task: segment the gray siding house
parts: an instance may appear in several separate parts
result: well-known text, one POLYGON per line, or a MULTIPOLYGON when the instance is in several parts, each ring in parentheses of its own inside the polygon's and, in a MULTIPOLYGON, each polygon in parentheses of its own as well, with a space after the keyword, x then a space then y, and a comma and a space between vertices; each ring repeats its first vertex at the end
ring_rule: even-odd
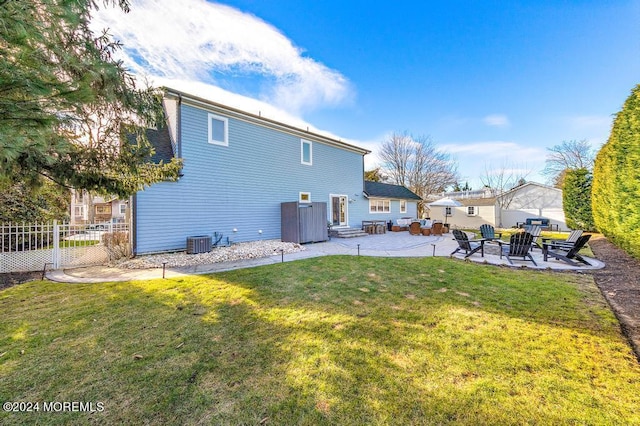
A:
POLYGON ((414 214, 415 206, 405 206, 406 214, 385 209, 372 211, 364 186, 364 156, 370 151, 347 143, 232 108, 168 88, 164 101, 168 128, 156 133, 156 161, 176 156, 183 159, 183 169, 178 182, 158 182, 133 196, 133 254, 141 254, 185 249, 188 236, 220 234, 234 242, 281 238, 281 202, 324 202, 327 207, 327 217, 334 227, 361 227, 361 220, 388 219, 414 214))

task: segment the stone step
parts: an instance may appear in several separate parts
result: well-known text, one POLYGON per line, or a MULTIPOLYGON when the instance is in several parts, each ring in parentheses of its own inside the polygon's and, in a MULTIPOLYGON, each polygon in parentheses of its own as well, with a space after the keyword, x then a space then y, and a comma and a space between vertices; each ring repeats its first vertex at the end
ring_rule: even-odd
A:
POLYGON ((353 228, 339 228, 330 230, 330 236, 338 238, 352 238, 357 237, 368 236, 368 234, 361 229, 353 228))

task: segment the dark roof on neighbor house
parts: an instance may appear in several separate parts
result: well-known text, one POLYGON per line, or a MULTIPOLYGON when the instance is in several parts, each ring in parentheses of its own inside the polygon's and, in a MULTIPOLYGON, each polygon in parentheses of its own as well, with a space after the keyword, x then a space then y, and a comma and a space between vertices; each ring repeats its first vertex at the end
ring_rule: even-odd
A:
POLYGON ((173 148, 168 127, 165 126, 159 129, 146 129, 146 136, 153 147, 155 152, 151 159, 152 162, 157 164, 161 161, 166 164, 171 161, 174 156, 173 148))
MULTIPOLYGON (((168 127, 164 126, 163 128, 157 129, 152 129, 150 128, 146 129, 146 135, 149 142, 154 149, 154 153, 151 157, 149 161, 156 164, 160 163, 161 161, 166 164, 172 160, 175 155, 171 141, 171 138, 168 127)), ((136 144, 136 138, 134 134, 128 134, 127 138, 130 144, 136 144)))
POLYGON ((400 199, 415 200, 420 201, 422 198, 404 186, 370 181, 364 181, 364 190, 366 197, 373 198, 380 197, 378 198, 400 199))
POLYGON ((463 206, 494 206, 496 203, 496 198, 494 197, 486 197, 484 198, 472 198, 460 199, 456 200, 463 204, 463 206))

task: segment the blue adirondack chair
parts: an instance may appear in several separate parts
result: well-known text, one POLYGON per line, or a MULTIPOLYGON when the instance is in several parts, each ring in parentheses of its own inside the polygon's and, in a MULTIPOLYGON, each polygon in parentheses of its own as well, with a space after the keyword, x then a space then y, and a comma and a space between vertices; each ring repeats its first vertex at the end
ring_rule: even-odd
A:
POLYGON ((480 227, 480 232, 482 236, 483 239, 488 240, 496 240, 501 238, 502 234, 503 233, 497 233, 496 234, 495 229, 492 225, 488 224, 482 224, 480 227))

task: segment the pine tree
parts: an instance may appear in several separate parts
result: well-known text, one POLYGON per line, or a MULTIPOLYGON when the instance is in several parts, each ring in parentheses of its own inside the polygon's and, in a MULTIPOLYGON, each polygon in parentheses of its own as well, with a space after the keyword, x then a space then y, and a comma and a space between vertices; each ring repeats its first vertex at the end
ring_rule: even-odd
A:
POLYGON ((591 201, 591 196, 592 176, 588 169, 583 168, 581 169, 567 169, 564 171, 563 188, 563 206, 566 222, 570 228, 591 231, 595 229, 592 212, 591 201))
MULTIPOLYGON (((99 7, 95 0, 0 0, 0 181, 23 182, 30 187, 37 187, 43 177, 61 185, 125 197, 157 181, 177 178, 181 162, 175 160, 168 164, 151 164, 150 158, 153 151, 145 135, 145 128, 163 125, 161 92, 151 88, 138 88, 134 79, 113 55, 121 46, 106 33, 95 35, 89 28, 91 13, 99 7), (87 134, 80 131, 82 124, 94 120, 96 111, 109 119, 109 132, 88 144, 87 134)), ((129 9, 128 0, 105 0, 102 4, 120 7, 126 13, 129 9)))

